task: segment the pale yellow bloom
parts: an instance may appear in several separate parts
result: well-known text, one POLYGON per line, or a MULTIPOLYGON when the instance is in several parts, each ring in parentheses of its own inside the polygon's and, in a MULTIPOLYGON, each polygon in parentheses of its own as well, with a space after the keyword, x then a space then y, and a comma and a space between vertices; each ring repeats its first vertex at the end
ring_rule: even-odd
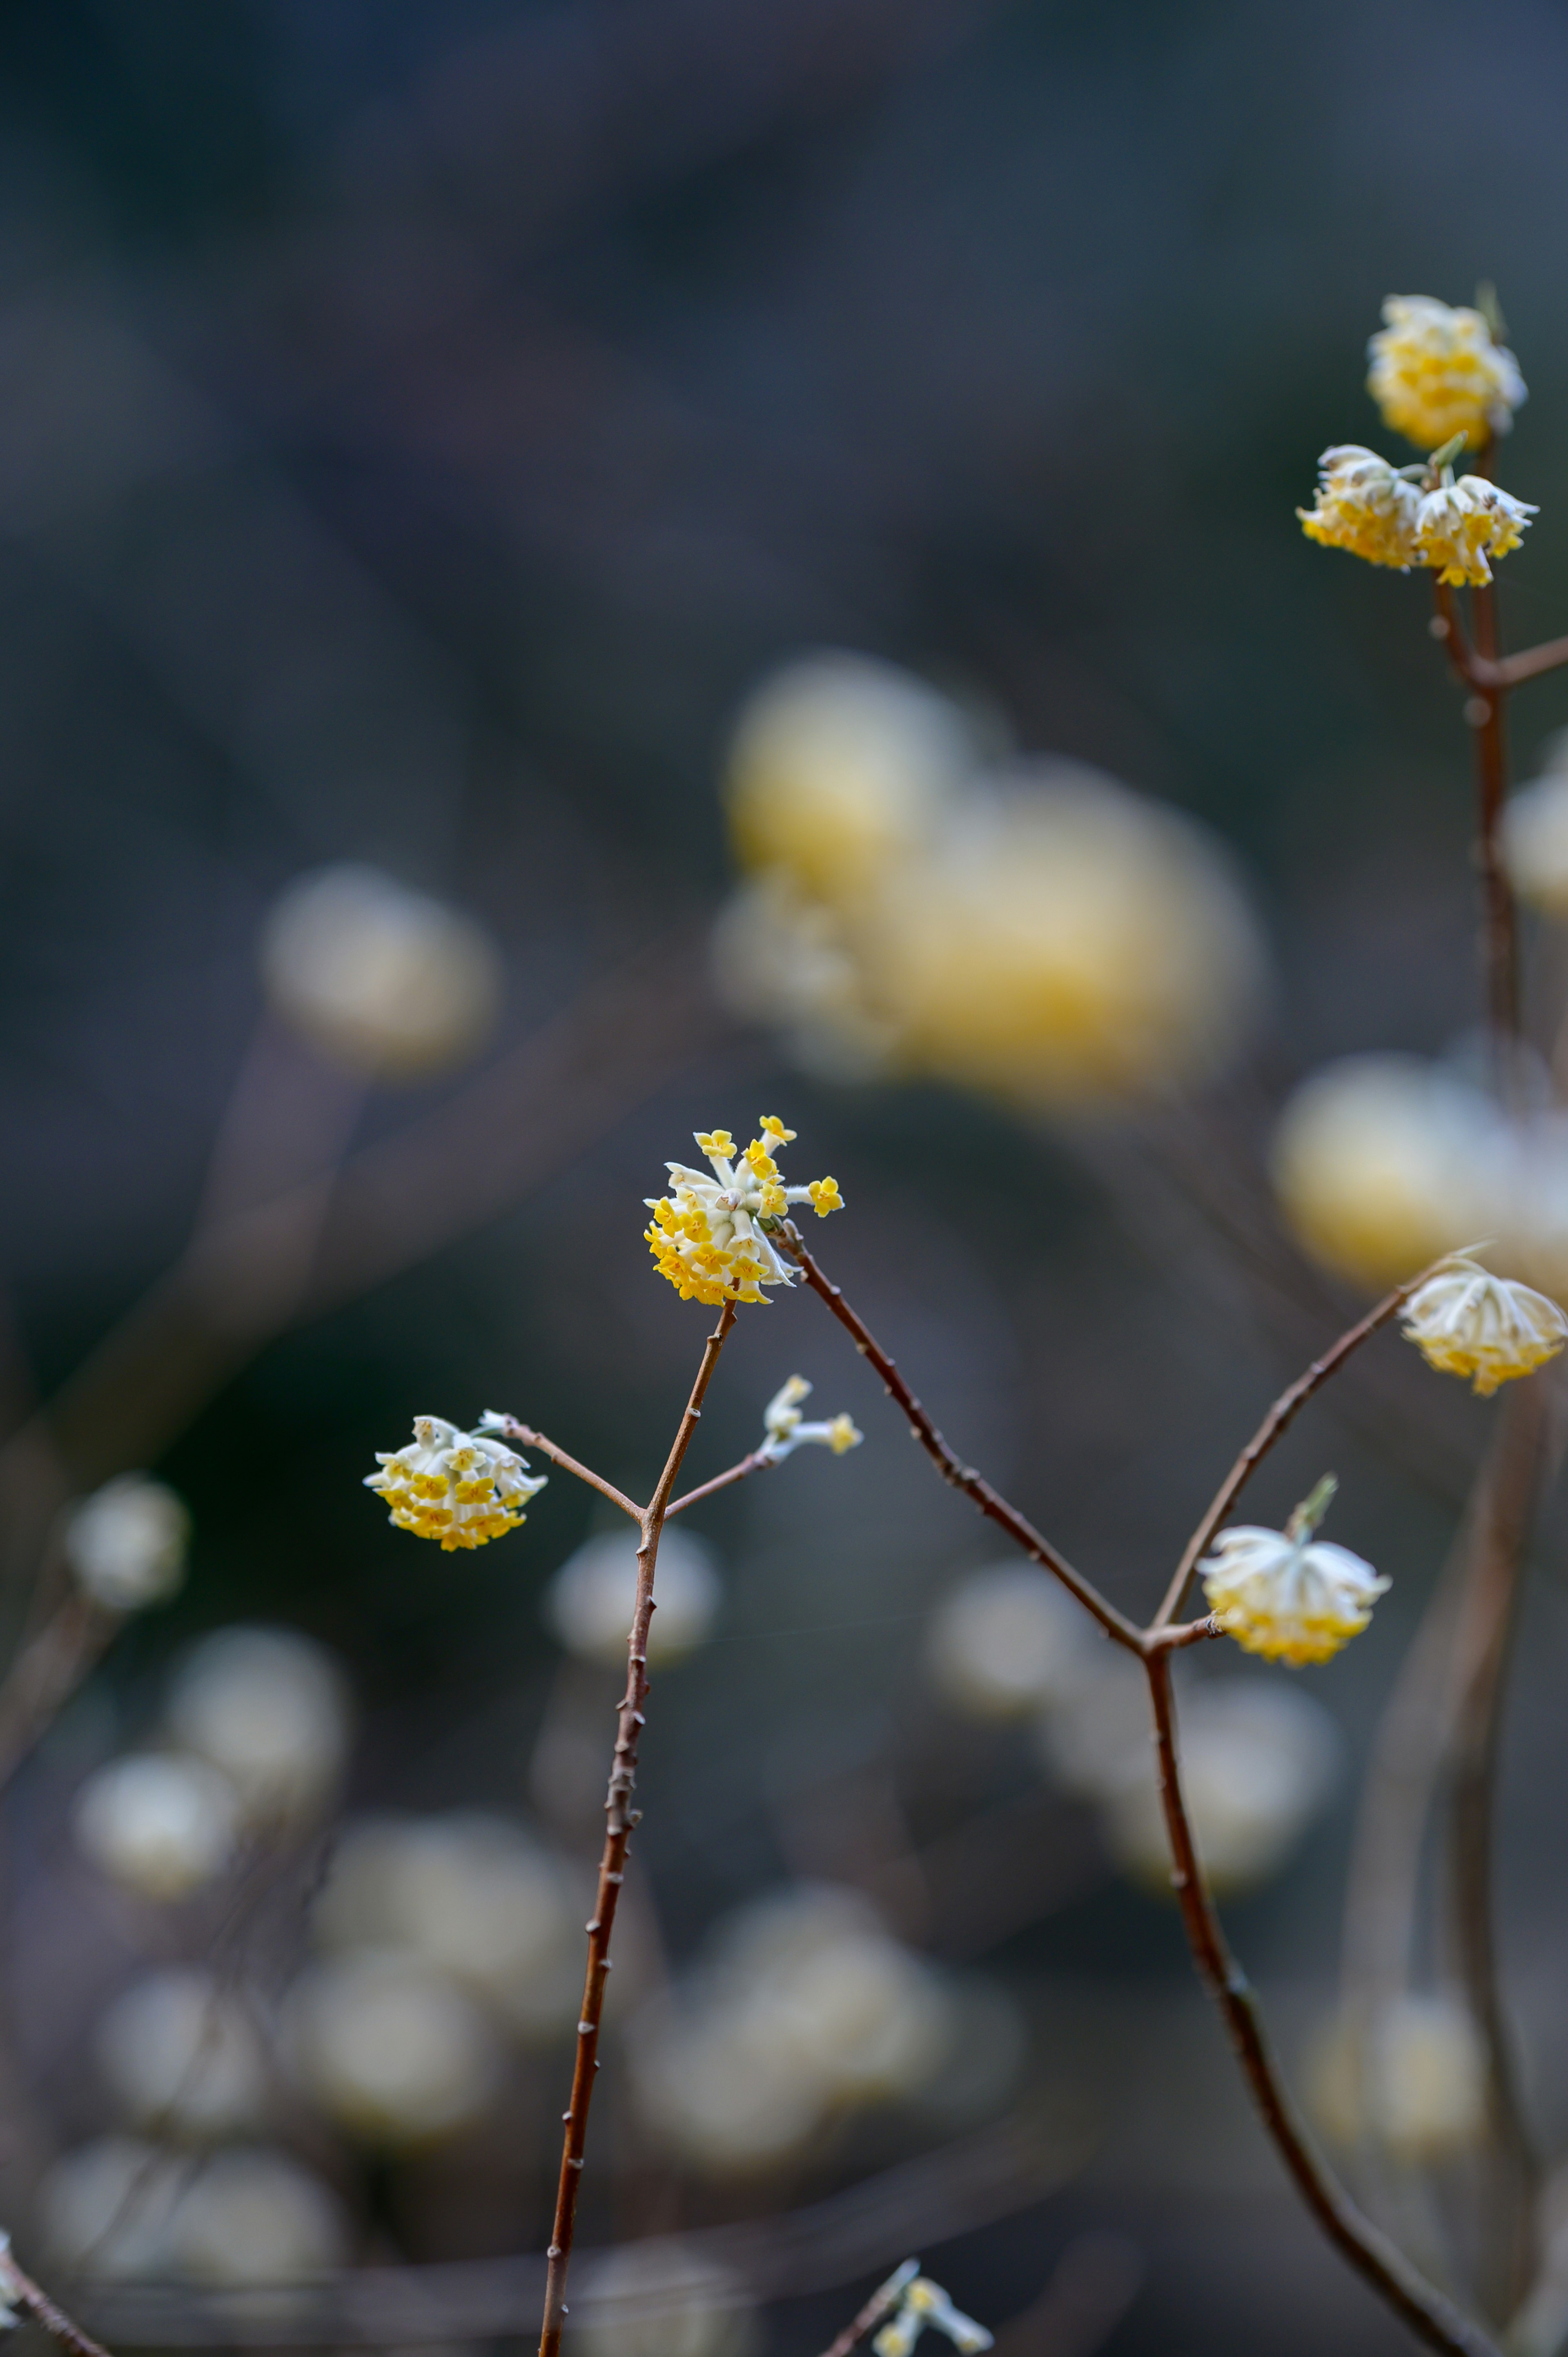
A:
POLYGON ((1406 1305, 1402 1330, 1435 1369, 1472 1379, 1475 1393, 1488 1397, 1505 1381, 1524 1377, 1555 1357, 1568 1339, 1568 1318, 1554 1301, 1520 1282, 1496 1277, 1472 1259, 1458 1257, 1422 1286, 1406 1305))
POLYGON ((795 1136, 776 1116, 765 1116, 758 1135, 740 1156, 727 1130, 696 1134, 696 1141, 711 1165, 711 1174, 672 1161, 667 1164, 671 1181, 668 1196, 646 1200, 654 1218, 644 1234, 660 1273, 675 1285, 682 1297, 715 1307, 725 1300, 760 1304, 766 1297, 761 1287, 792 1284, 794 1275, 768 1233, 767 1222, 785 1219, 791 1206, 811 1202, 822 1217, 843 1206, 835 1181, 829 1178, 800 1186, 786 1186, 769 1146, 779 1149, 795 1136))
POLYGON ((1465 307, 1453 308, 1427 296, 1390 296, 1383 305, 1384 328, 1370 339, 1369 388, 1388 425, 1424 450, 1433 450, 1462 432, 1474 450, 1510 428, 1513 414, 1527 395, 1513 353, 1494 342, 1487 321, 1479 311, 1465 307))
POLYGON ((757 1454, 776 1463, 791 1453, 799 1445, 812 1444, 829 1447, 836 1457, 861 1444, 864 1437, 846 1411, 830 1420, 812 1422, 802 1420, 800 1404, 813 1389, 810 1382, 798 1375, 790 1376, 764 1411, 765 1439, 757 1454))
POLYGON ((893 2318, 875 2335, 872 2345, 876 2357, 910 2357, 916 2343, 927 2327, 933 2327, 949 2338, 962 2357, 974 2357, 993 2346, 993 2336, 986 2329, 957 2310, 946 2291, 933 2281, 917 2275, 904 2288, 900 2304, 893 2318))
POLYGON ((518 1526, 525 1519, 522 1508, 549 1479, 529 1475, 524 1460, 489 1435, 464 1432, 439 1416, 418 1416, 414 1420, 415 1439, 396 1453, 376 1452, 381 1469, 364 1481, 388 1502, 392 1523, 418 1535, 438 1541, 444 1551, 476 1548, 518 1526))
POLYGON ((1206 1596, 1220 1628, 1248 1652, 1296 1663, 1326 1661, 1369 1625, 1372 1605, 1391 1583, 1348 1549, 1316 1539, 1316 1529, 1333 1489, 1329 1479, 1297 1510, 1284 1532, 1256 1526, 1236 1526, 1220 1533, 1200 1568, 1206 1596))
POLYGON ((1422 498, 1416 512, 1415 535, 1419 563, 1437 571, 1441 581, 1455 586, 1483 586, 1492 579, 1488 557, 1500 557, 1518 548, 1536 506, 1516 499, 1485 479, 1468 475, 1443 484, 1422 498))
POLYGON ((1296 510, 1305 535, 1320 544, 1343 548, 1370 563, 1407 570, 1423 561, 1417 548, 1415 526, 1420 497, 1415 487, 1376 453, 1361 446, 1347 445, 1326 448, 1318 461, 1320 479, 1314 510, 1296 510))

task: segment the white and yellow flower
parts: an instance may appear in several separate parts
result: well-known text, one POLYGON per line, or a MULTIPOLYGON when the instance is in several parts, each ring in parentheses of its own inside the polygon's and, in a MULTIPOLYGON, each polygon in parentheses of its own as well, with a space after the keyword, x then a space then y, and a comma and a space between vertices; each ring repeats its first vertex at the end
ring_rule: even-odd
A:
POLYGON ((1369 1625, 1372 1604, 1391 1584, 1360 1557, 1340 1545, 1317 1540, 1315 1534, 1336 1488, 1331 1475, 1298 1507, 1283 1532, 1258 1526, 1235 1526, 1220 1533, 1199 1568, 1206 1596, 1219 1626, 1247 1652, 1295 1663, 1326 1661, 1369 1625))
POLYGON ((1434 449, 1461 432, 1474 449, 1510 429, 1514 411, 1525 401, 1527 392, 1512 352, 1495 342, 1487 320, 1477 309, 1449 307, 1431 297, 1391 296, 1383 303, 1384 328, 1370 339, 1368 387, 1389 426, 1425 451, 1434 449))
POLYGON ((1498 1278, 1473 1259, 1460 1255, 1426 1281, 1405 1305, 1402 1330, 1437 1370, 1473 1379, 1473 1390, 1487 1397, 1504 1382, 1527 1376, 1555 1356, 1568 1339, 1568 1318, 1555 1302, 1519 1281, 1498 1278))
POLYGON ((843 1206, 836 1180, 829 1177, 800 1186, 786 1186, 775 1157, 797 1135, 774 1115, 760 1120, 759 1134, 741 1154, 727 1130, 694 1134, 697 1145, 711 1165, 709 1173, 670 1161, 671 1187, 667 1196, 646 1200, 654 1218, 645 1235, 660 1272, 676 1286, 682 1297, 714 1307, 725 1301, 760 1303, 766 1298, 761 1287, 792 1284, 794 1275, 769 1238, 768 1224, 786 1219, 791 1206, 810 1204, 821 1218, 843 1206))
POLYGON ((1320 481, 1313 511, 1296 510, 1306 536, 1323 545, 1341 547, 1371 563, 1407 570, 1423 561, 1417 548, 1415 526, 1420 500, 1416 487, 1378 454, 1361 446, 1347 445, 1326 448, 1318 461, 1320 481))
POLYGON ((846 1411, 828 1421, 804 1421, 800 1405, 814 1388, 809 1381, 797 1374, 789 1377, 764 1411, 765 1439, 757 1454, 771 1462, 779 1462, 800 1445, 812 1444, 829 1447, 837 1457, 860 1445, 864 1437, 846 1411))
POLYGON ((1483 586, 1493 579, 1487 557, 1499 558, 1519 547, 1530 519, 1538 511, 1534 504, 1518 500, 1484 478, 1469 475, 1449 481, 1445 468, 1444 482, 1420 499, 1415 516, 1414 534, 1419 563, 1437 572, 1441 582, 1454 586, 1483 586))
POLYGON ((395 1524, 420 1536, 438 1541, 444 1551, 476 1548, 521 1524, 525 1504, 545 1485, 548 1476, 531 1476, 524 1460, 490 1435, 463 1431, 437 1415, 414 1418, 415 1439, 395 1453, 376 1452, 381 1470, 365 1478, 365 1484, 385 1499, 395 1524))
MULTIPOLYGON (((963 2357, 974 2357, 993 2346, 993 2336, 986 2329, 958 2310, 944 2289, 930 2279, 914 2273, 903 2287, 899 2306, 891 2319, 876 2333, 872 2345, 876 2357, 910 2357, 917 2341, 929 2326, 944 2333, 963 2357)), ((897 2276, 885 2290, 897 2284, 897 2276)))

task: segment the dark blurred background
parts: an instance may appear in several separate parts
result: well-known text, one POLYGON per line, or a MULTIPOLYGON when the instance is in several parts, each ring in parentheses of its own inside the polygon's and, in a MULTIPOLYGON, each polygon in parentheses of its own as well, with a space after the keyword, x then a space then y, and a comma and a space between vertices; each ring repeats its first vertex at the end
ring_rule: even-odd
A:
MULTIPOLYGON (((1269 1395, 1334 1329, 1304 1278, 1288 1315, 1265 1315, 1192 1190, 1151 1178, 1135 1132, 1045 1129, 958 1087, 834 1084, 797 1071, 715 1003, 705 941, 731 887, 718 780, 736 705, 758 677, 804 647, 884 656, 1004 716, 1027 750, 1066 754, 1165 799, 1223 834, 1250 877, 1277 971, 1251 1063, 1228 1084, 1218 1126, 1240 1186, 1254 1183, 1271 1110, 1300 1071, 1349 1049, 1434 1049, 1472 1021, 1466 735, 1425 630, 1421 587, 1312 550, 1292 515, 1325 443, 1386 442, 1362 388, 1366 339, 1390 290, 1467 301, 1492 278, 1531 392, 1500 471, 1541 513, 1504 592, 1517 640, 1562 628, 1567 587, 1562 134, 1568 29, 1558 11, 1109 5, 1094 11, 987 0, 12 5, 0 88, 0 736, 6 1386, 13 1422, 55 1401, 52 1469, 15 1505, 17 1564, 62 1497, 150 1466, 189 1502, 195 1534, 183 1592, 132 1623, 13 1788, 8 1841, 18 2115, 5 2195, 19 2221, 59 2155, 119 2131, 91 2058, 92 2025, 147 1958, 184 1955, 208 1936, 196 1919, 145 1910, 107 1927, 68 1831, 71 1799, 91 1769, 150 1738, 170 1662, 203 1632, 256 1621, 304 1632, 340 1663, 358 1708, 349 1812, 485 1809, 592 1855, 595 1808, 540 1737, 562 1722, 562 1678, 587 1680, 586 1724, 607 1748, 610 1672, 563 1666, 541 1600, 570 1553, 601 1525, 587 1494, 557 1477, 521 1535, 475 1556, 439 1555, 392 1532, 359 1479, 418 1410, 469 1420, 494 1404, 637 1488, 651 1483, 706 1327, 650 1270, 640 1201, 695 1126, 746 1134, 759 1108, 800 1132, 792 1176, 831 1169, 849 1214, 822 1248, 958 1441, 1120 1600, 1152 1605, 1185 1532, 1269 1395), (454 905, 488 930, 505 959, 489 1041, 461 1069, 397 1088, 348 1088, 263 1006, 257 940, 276 896, 304 871, 363 862, 454 905), (204 1206, 235 1217, 284 1189, 302 1222, 252 1297, 179 1259, 204 1206), (340 1193, 311 1196, 319 1168, 344 1156, 340 1193)), ((1026 1731, 979 1725, 945 1703, 929 1670, 928 1616, 997 1550, 929 1477, 853 1354, 811 1303, 744 1314, 693 1462, 700 1479, 752 1445, 762 1404, 792 1369, 867 1434, 843 1461, 812 1451, 700 1518, 725 1583, 711 1641, 660 1678, 637 1838, 644 1943, 678 1975, 736 1911, 789 1884, 859 1889, 908 1950, 1008 2015, 988 2084, 849 2109, 782 2160, 746 2173, 664 2159, 618 2092, 618 2061, 585 2189, 585 2237, 707 2231, 845 2191, 981 2136, 893 2204, 808 2299, 774 2298, 751 2329, 795 2357, 904 2255, 898 2204, 958 2301, 997 2329, 1030 2310, 1010 2356, 1102 2345, 1124 2356, 1400 2344, 1291 2204, 1193 1985, 1172 1909, 1119 1873, 1082 1802, 1049 1787, 1026 1731), (1032 2309, 1065 2252, 1087 2282, 1082 2321, 1032 2309), (983 2136, 1026 2115, 1033 2141, 1011 2178, 983 2136)), ((1373 1633, 1303 1683, 1345 1747, 1334 1799, 1279 1872, 1237 1900, 1235 1934, 1299 2063, 1331 2003, 1356 1762, 1440 1555, 1481 1418, 1445 1396, 1437 1434, 1369 1375, 1359 1405, 1292 1439, 1258 1496, 1277 1519, 1331 1460, 1345 1484, 1336 1534, 1395 1574, 1373 1633)), ((544 2242, 564 2048, 533 2050, 527 2096, 464 2146, 348 2161, 295 2136, 347 2220, 343 2255, 384 2263, 479 2259, 544 2242)), ((1562 1879, 1552 1738, 1562 1598, 1546 1583, 1522 1684, 1508 1865, 1520 1986, 1549 1989, 1562 1879)), ((1568 687, 1548 683, 1520 715, 1522 763, 1568 717, 1568 687)), ((1534 2083, 1559 2104, 1568 2054, 1537 2007, 1534 2083)))

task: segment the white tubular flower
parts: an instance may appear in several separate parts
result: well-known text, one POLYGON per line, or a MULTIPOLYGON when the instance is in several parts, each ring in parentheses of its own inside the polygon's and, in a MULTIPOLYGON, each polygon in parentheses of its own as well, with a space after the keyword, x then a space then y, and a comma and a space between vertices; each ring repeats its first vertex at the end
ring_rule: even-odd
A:
POLYGON ((1568 1339, 1568 1319, 1554 1301, 1520 1282, 1496 1277, 1472 1259, 1459 1255, 1419 1288, 1406 1305, 1401 1329, 1436 1370, 1472 1378, 1475 1394, 1489 1397, 1503 1382, 1529 1375, 1556 1355, 1568 1339))
POLYGON ((693 1134, 700 1149, 708 1158, 712 1175, 673 1161, 667 1163, 671 1189, 666 1197, 645 1200, 654 1217, 645 1235, 660 1274, 676 1286, 681 1297, 714 1307, 725 1301, 761 1303, 766 1299, 760 1287, 793 1284, 793 1274, 767 1234, 766 1222, 786 1219, 790 1206, 810 1203, 821 1218, 843 1206, 836 1180, 831 1177, 787 1188, 774 1156, 797 1135, 776 1116, 763 1116, 759 1135, 741 1155, 727 1130, 693 1134))
POLYGON ((1295 1511, 1283 1532, 1255 1526, 1237 1526, 1219 1533, 1210 1555, 1199 1566, 1206 1596, 1219 1627, 1248 1652, 1294 1663, 1326 1661, 1369 1625, 1373 1602, 1391 1584, 1349 1550, 1314 1536, 1337 1485, 1328 1475, 1295 1511))
POLYGON ((1332 446, 1319 457, 1319 485, 1313 511, 1296 510, 1305 535, 1321 545, 1341 547, 1369 562, 1406 570, 1422 561, 1417 552, 1415 526, 1420 497, 1415 488, 1378 454, 1362 446, 1332 446))
POLYGON ((773 1463, 780 1462, 801 1444, 825 1445, 838 1456, 861 1444, 864 1437, 846 1411, 828 1421, 808 1422, 802 1419, 800 1404, 812 1392, 812 1383, 797 1374, 790 1376, 764 1411, 765 1440, 757 1454, 773 1463))
POLYGON ((1454 481, 1445 481, 1420 500, 1415 520, 1415 539, 1420 563, 1438 572, 1439 581, 1454 586, 1484 586, 1493 579, 1487 557, 1498 558, 1518 548, 1537 506, 1516 499, 1485 479, 1467 474, 1454 481))
POLYGON ((1462 432, 1473 449, 1510 429, 1513 413, 1526 399, 1526 389, 1512 352, 1494 342, 1487 318, 1477 309, 1449 307, 1431 297, 1391 296, 1383 304, 1384 328, 1370 339, 1369 388, 1388 425, 1424 450, 1433 450, 1462 432))
POLYGON ((945 2291, 932 2280, 917 2275, 905 2287, 897 2312, 876 2334, 872 2344, 877 2357, 909 2357, 917 2341, 929 2325, 943 2332, 966 2357, 972 2357, 993 2346, 993 2336, 986 2329, 957 2309, 945 2291))
POLYGON ((531 1477, 524 1460, 491 1436, 463 1431, 437 1415, 414 1418, 415 1440, 395 1453, 376 1452, 381 1470, 363 1479, 390 1506, 392 1522, 417 1535, 438 1541, 444 1551, 477 1548, 522 1523, 524 1505, 545 1485, 548 1476, 531 1477))

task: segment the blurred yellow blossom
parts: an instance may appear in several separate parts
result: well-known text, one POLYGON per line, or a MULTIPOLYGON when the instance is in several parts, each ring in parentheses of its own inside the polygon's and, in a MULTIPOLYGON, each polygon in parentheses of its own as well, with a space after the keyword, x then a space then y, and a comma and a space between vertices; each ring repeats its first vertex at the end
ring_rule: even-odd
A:
POLYGON ((1402 477, 1384 458, 1361 446, 1347 445, 1326 448, 1318 462, 1320 479, 1314 510, 1296 510, 1305 535, 1323 545, 1341 547, 1371 563, 1407 570, 1423 561, 1417 550, 1415 530, 1419 494, 1413 483, 1402 477))
POLYGON ((1500 557, 1518 548, 1536 506, 1516 499, 1484 479, 1467 474, 1452 482, 1445 480, 1421 499, 1414 523, 1420 563, 1438 572, 1440 582, 1454 586, 1483 586, 1492 579, 1488 557, 1500 557))
POLYGON ((1496 343, 1487 318, 1477 309, 1449 307, 1431 297, 1390 296, 1383 305, 1384 328, 1370 339, 1369 388, 1387 425, 1423 450, 1432 450, 1462 433, 1476 450, 1511 426, 1513 412, 1525 401, 1527 392, 1512 352, 1496 343))
POLYGON ((548 1476, 530 1477, 524 1460, 489 1435, 463 1432, 442 1417, 424 1415, 414 1418, 414 1440, 397 1452, 376 1452, 381 1469, 363 1480, 389 1503, 392 1522, 415 1534, 438 1541, 445 1551, 477 1548, 522 1523, 524 1504, 544 1486, 548 1476))
POLYGON ((654 1219, 644 1233, 660 1274, 675 1286, 682 1297, 714 1307, 725 1301, 763 1303, 762 1286, 792 1284, 792 1273, 768 1234, 765 1222, 785 1218, 790 1205, 811 1202, 821 1216, 843 1206, 835 1181, 829 1178, 787 1188, 768 1146, 781 1146, 797 1135, 769 1115, 759 1122, 760 1134, 738 1157, 728 1131, 694 1134, 711 1166, 711 1175, 673 1161, 667 1164, 671 1182, 669 1195, 646 1200, 654 1219))
POLYGON ((758 1453, 772 1462, 780 1461, 800 1445, 812 1444, 828 1447, 836 1457, 860 1445, 864 1437, 846 1411, 830 1420, 811 1422, 803 1420, 800 1405, 814 1388, 805 1378, 792 1374, 769 1403, 764 1413, 765 1439, 758 1453))
POLYGON ((1528 1376, 1556 1355, 1568 1339, 1568 1318, 1555 1302, 1522 1283, 1495 1276, 1474 1260, 1459 1255, 1421 1286, 1405 1306, 1402 1330, 1436 1370, 1473 1379, 1473 1390, 1481 1396, 1490 1396, 1503 1382, 1528 1376))
POLYGON ((1246 1651, 1294 1663, 1326 1661, 1369 1625, 1372 1604, 1391 1583, 1344 1546, 1316 1540, 1316 1532, 1336 1487, 1330 1475, 1295 1510, 1283 1532, 1255 1526, 1236 1526, 1220 1533, 1200 1568, 1206 1595, 1219 1626, 1246 1651))

